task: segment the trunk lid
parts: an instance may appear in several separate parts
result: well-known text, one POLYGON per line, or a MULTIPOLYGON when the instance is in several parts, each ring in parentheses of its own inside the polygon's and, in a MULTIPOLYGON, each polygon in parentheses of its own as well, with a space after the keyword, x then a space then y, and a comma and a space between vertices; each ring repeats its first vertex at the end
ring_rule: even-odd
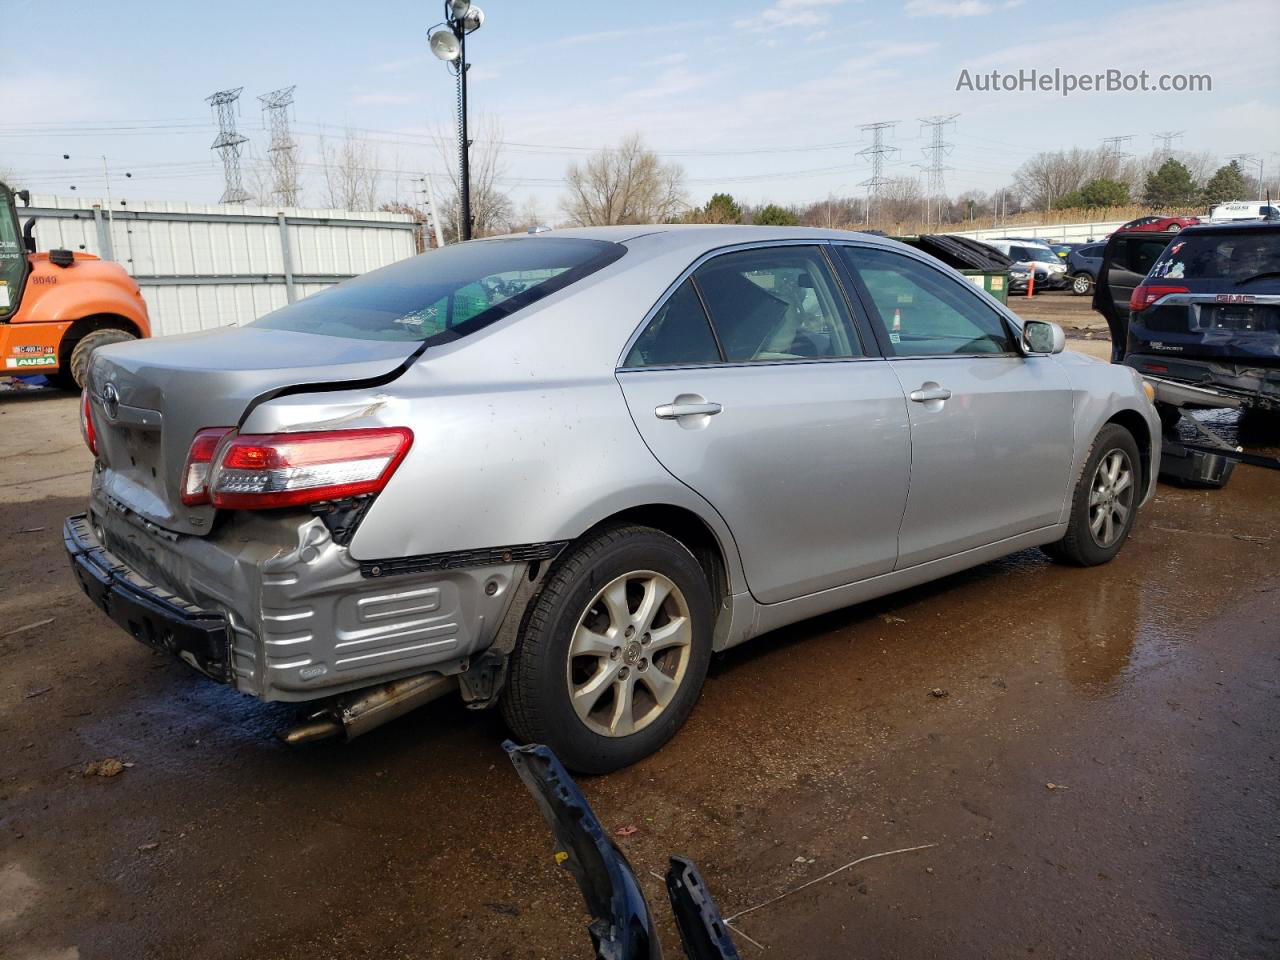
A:
POLYGON ((255 399, 267 393, 301 384, 337 384, 390 374, 422 344, 418 342, 363 340, 246 326, 104 347, 94 353, 88 380, 101 468, 96 481, 103 493, 156 525, 181 534, 206 535, 216 512, 209 506, 187 507, 179 499, 182 474, 194 434, 203 427, 236 426, 255 399))

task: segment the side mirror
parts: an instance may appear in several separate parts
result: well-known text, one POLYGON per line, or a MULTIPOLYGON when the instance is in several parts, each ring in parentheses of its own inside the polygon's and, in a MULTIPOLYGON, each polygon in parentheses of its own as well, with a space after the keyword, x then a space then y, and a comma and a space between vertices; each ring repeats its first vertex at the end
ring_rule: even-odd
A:
POLYGON ((1065 348, 1065 334, 1059 325, 1047 321, 1029 320, 1023 324, 1021 343, 1023 353, 1027 355, 1045 355, 1061 353, 1065 348))

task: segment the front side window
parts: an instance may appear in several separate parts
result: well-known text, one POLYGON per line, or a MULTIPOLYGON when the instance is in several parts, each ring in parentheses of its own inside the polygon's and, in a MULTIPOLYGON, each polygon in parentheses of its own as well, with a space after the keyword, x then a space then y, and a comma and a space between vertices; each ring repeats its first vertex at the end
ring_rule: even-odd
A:
POLYGON ((942 271, 895 252, 874 249, 840 246, 841 254, 868 291, 878 314, 877 318, 893 356, 1001 354, 1014 352, 1014 343, 1002 318, 966 284, 958 283, 942 271))
POLYGON ((744 250, 718 256, 696 269, 694 278, 728 363, 854 357, 863 355, 837 284, 821 250, 815 247, 789 246, 744 250))
POLYGON ((538 236, 452 245, 388 266, 327 289, 260 318, 254 326, 360 339, 444 342, 465 336, 521 309, 605 267, 625 254, 623 245, 586 239, 538 236))

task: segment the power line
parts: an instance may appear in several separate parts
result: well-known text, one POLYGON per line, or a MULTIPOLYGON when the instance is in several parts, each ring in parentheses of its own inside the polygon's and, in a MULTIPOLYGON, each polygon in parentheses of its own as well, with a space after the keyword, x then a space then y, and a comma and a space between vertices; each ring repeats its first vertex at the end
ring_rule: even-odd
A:
POLYGON ((225 204, 242 203, 251 198, 243 188, 240 166, 241 147, 248 140, 236 131, 236 105, 243 87, 217 91, 206 98, 215 112, 220 132, 210 148, 219 151, 223 163, 225 188, 220 202, 225 204))

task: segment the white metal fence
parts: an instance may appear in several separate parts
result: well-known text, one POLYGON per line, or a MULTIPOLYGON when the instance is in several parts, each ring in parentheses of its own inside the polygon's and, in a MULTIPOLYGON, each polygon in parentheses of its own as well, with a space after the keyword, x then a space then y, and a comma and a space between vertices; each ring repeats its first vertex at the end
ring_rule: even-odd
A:
POLYGON ((1122 226, 1122 221, 1067 224, 1043 224, 1039 225, 1013 224, 998 227, 961 231, 952 231, 949 235, 968 237, 980 240, 998 239, 1011 236, 1015 237, 1038 238, 1058 242, 1071 243, 1101 241, 1105 236, 1122 226))
POLYGON ((92 253, 118 262, 139 282, 156 336, 241 324, 340 281, 415 254, 417 223, 404 214, 292 208, 281 211, 258 207, 152 202, 107 205, 92 199, 34 196, 30 210, 18 209, 21 217, 36 216, 35 232, 39 249, 63 248, 92 253))

